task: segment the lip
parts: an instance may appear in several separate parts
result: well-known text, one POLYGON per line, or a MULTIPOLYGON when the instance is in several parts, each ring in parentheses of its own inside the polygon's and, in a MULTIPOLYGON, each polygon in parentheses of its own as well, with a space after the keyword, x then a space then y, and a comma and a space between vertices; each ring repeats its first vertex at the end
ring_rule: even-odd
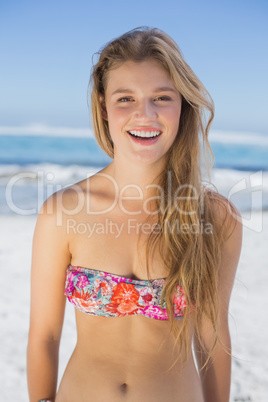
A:
POLYGON ((162 130, 159 129, 154 127, 140 127, 138 128, 133 128, 129 130, 127 130, 127 133, 130 139, 135 143, 143 146, 147 146, 152 145, 157 142, 160 137, 161 137, 162 133, 162 130), (151 138, 143 139, 135 137, 128 132, 130 131, 159 131, 161 132, 158 136, 151 138))
POLYGON ((161 131, 162 134, 162 130, 161 129, 157 127, 145 126, 140 126, 136 127, 133 127, 126 131, 161 131))

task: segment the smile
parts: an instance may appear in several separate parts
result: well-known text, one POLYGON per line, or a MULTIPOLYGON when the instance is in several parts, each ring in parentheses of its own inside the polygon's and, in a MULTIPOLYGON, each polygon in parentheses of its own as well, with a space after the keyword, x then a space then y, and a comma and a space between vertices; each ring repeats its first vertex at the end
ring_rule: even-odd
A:
POLYGON ((131 130, 127 132, 132 136, 137 138, 148 139, 155 138, 159 136, 162 132, 158 130, 152 131, 143 131, 131 130))

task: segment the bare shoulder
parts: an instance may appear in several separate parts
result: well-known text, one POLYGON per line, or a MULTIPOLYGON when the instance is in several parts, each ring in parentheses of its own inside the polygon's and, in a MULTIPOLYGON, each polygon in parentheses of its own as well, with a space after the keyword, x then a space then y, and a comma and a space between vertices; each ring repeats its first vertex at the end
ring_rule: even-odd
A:
POLYGON ((114 184, 110 176, 106 174, 103 170, 81 181, 66 187, 52 194, 43 204, 39 212, 37 223, 37 227, 41 226, 49 229, 54 232, 53 235, 57 233, 63 235, 62 239, 66 238, 66 229, 69 219, 86 220, 90 219, 91 212, 93 212, 100 210, 104 210, 113 202, 109 198, 109 194, 113 193, 112 188, 113 190, 114 184))
POLYGON ((84 180, 66 187, 56 192, 49 197, 44 203, 40 211, 40 212, 45 213, 54 214, 63 213, 67 213, 71 210, 75 210, 81 202, 81 198, 85 197, 86 187, 89 187, 89 183, 87 186, 88 179, 84 180))
POLYGON ((87 198, 90 196, 91 184, 91 177, 85 179, 81 181, 65 187, 49 196, 40 209, 39 216, 40 220, 48 219, 51 221, 59 221, 63 223, 70 216, 79 214, 84 208, 87 202, 87 198))
POLYGON ((83 180, 66 187, 65 187, 49 196, 40 209, 38 216, 36 229, 47 229, 54 237, 57 233, 62 235, 61 239, 68 238, 66 228, 70 219, 78 219, 76 220, 90 219, 90 211, 100 208, 101 201, 104 197, 105 190, 107 187, 107 182, 103 183, 103 177, 97 173, 83 180))
POLYGON ((242 239, 242 218, 240 213, 232 202, 222 195, 214 191, 209 190, 207 193, 211 210, 212 219, 216 222, 221 231, 222 235, 223 243, 226 244, 230 242, 230 240, 234 241, 234 239, 242 239))

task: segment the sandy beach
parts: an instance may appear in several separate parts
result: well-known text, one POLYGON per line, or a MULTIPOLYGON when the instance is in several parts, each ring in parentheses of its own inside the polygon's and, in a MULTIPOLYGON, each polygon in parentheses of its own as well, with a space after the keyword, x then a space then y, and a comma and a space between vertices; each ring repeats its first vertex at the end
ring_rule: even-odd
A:
MULTIPOLYGON (((268 348, 267 344, 268 334, 268 286, 268 212, 254 212, 250 221, 262 223, 263 227, 257 231, 249 227, 249 221, 245 219, 243 247, 232 297, 230 309, 230 324, 233 347, 233 363, 231 401, 245 401, 263 402, 267 401, 268 391, 268 348)), ((1 280, 0 326, 1 330, 0 358, 0 388, 1 400, 7 402, 24 402, 28 401, 26 378, 26 355, 27 335, 29 323, 31 243, 36 217, 1 215, 0 220, 0 246, 1 280)), ((60 379, 76 341, 73 308, 67 303, 66 314, 60 353, 60 379)))

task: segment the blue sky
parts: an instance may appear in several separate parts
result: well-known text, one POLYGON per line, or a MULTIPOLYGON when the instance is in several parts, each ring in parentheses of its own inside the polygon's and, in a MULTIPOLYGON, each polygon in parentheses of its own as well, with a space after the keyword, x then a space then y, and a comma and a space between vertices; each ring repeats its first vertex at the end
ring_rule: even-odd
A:
POLYGON ((0 126, 21 126, 33 124, 67 127, 86 127, 90 125, 87 104, 87 87, 90 74, 93 53, 111 39, 129 30, 142 25, 155 26, 165 31, 173 37, 179 45, 187 61, 212 95, 216 106, 216 113, 213 128, 220 130, 257 132, 268 134, 268 78, 268 0, 186 1, 156 0, 115 1, 58 0, 12 0, 6 1, 0 0, 0 126))

